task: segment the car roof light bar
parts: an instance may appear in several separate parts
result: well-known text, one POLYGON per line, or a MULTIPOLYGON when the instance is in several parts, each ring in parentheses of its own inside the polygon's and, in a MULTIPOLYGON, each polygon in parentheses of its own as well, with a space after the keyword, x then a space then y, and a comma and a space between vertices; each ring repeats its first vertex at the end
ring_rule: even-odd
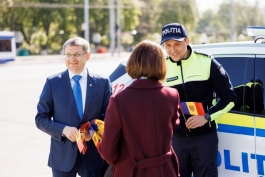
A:
POLYGON ((261 36, 265 37, 265 26, 248 26, 246 27, 248 35, 249 36, 261 36))
POLYGON ((248 26, 246 27, 248 35, 249 36, 253 36, 257 37, 254 42, 254 43, 258 43, 256 42, 261 39, 261 43, 265 43, 265 26, 248 26))

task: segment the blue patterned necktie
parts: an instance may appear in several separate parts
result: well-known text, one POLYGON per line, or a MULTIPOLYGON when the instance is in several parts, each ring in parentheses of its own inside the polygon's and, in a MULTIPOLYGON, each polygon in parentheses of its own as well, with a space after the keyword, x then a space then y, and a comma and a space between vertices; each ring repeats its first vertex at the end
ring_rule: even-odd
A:
POLYGON ((81 119, 83 115, 83 109, 82 98, 82 94, 80 85, 79 81, 81 77, 80 75, 76 75, 72 77, 75 82, 73 86, 73 92, 75 99, 76 104, 80 118, 81 119))

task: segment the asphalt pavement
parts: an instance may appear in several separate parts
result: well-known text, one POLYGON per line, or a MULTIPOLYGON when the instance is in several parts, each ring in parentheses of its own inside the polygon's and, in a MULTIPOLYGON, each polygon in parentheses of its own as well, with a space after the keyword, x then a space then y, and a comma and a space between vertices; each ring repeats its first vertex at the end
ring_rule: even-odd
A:
MULTIPOLYGON (((51 170, 47 165, 49 151, 50 137, 48 135, 36 128, 34 119, 37 111, 36 107, 38 99, 47 76, 57 73, 66 69, 62 55, 47 55, 45 56, 25 56, 17 57, 14 61, 3 64, 0 64, 0 138, 1 142, 0 147, 0 176, 7 177, 52 177, 51 170)), ((129 53, 112 54, 108 53, 102 54, 95 54, 91 53, 91 58, 87 63, 88 69, 101 74, 107 76, 117 67, 121 59, 129 56, 129 53)))

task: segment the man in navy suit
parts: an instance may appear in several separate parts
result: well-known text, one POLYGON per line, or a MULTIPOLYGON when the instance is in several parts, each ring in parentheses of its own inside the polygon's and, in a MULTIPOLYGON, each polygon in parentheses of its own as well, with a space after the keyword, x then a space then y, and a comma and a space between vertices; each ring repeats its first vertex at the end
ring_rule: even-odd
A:
POLYGON ((48 164, 52 169, 53 177, 74 177, 78 174, 82 177, 101 177, 103 167, 105 162, 101 157, 92 141, 87 141, 87 150, 84 155, 79 152, 76 141, 76 135, 81 125, 94 119, 99 119, 103 120, 105 115, 111 93, 111 86, 108 78, 105 78, 89 72, 85 66, 90 57, 90 47, 89 42, 82 38, 78 37, 74 37, 69 39, 64 43, 63 48, 67 70, 49 77, 47 79, 41 94, 37 107, 37 114, 35 118, 36 127, 51 136, 50 152, 49 157, 48 164), (81 102, 83 113, 79 114, 74 95, 73 90, 75 82, 72 77, 78 74, 80 78, 79 83, 81 88, 82 98, 81 102))

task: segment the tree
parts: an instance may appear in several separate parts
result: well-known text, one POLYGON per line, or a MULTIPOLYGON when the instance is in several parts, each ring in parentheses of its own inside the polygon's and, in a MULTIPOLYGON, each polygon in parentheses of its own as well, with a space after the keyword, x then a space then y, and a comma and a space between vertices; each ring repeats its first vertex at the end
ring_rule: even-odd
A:
POLYGON ((157 34, 161 34, 161 30, 164 25, 168 23, 174 22, 178 22, 183 24, 190 32, 189 36, 193 37, 195 33, 193 29, 196 25, 197 17, 198 15, 194 0, 173 0, 169 1, 159 0, 147 0, 142 2, 137 6, 141 7, 141 14, 139 15, 140 23, 137 27, 137 33, 135 36, 135 44, 146 38, 151 39, 157 39, 157 34))
POLYGON ((264 24, 264 13, 263 15, 259 5, 259 1, 256 0, 254 6, 248 5, 246 1, 245 0, 241 2, 239 1, 234 4, 234 14, 237 14, 235 15, 234 16, 234 20, 235 24, 234 29, 235 33, 239 35, 242 34, 246 34, 246 26, 263 26, 264 24))
POLYGON ((195 5, 195 1, 194 0, 182 1, 177 0, 173 0, 171 1, 162 1, 160 5, 159 5, 161 10, 159 19, 158 20, 160 23, 164 25, 168 23, 175 22, 180 23, 184 25, 188 31, 192 32, 195 27, 196 27, 196 23, 198 19, 198 11, 195 5))
MULTIPOLYGON (((30 48, 39 48, 39 50, 47 50, 51 53, 60 51, 61 46, 66 39, 73 36, 84 36, 82 26, 83 21, 84 23, 84 10, 82 6, 85 1, 81 0, 14 0, 12 4, 10 0, 4 0, 1 2, 0 13, 0 29, 2 30, 21 31, 24 36, 26 46, 30 48), (14 3, 22 3, 27 2, 39 4, 41 3, 48 4, 48 7, 23 7, 23 5, 14 7, 14 3), (78 6, 72 7, 67 6, 62 7, 58 7, 58 4, 64 4, 62 5, 73 4, 78 6)), ((103 37, 103 41, 106 46, 109 42, 109 12, 108 8, 104 8, 108 6, 109 0, 90 0, 90 5, 102 6, 103 8, 89 8, 89 16, 90 38, 91 40, 91 35, 95 32, 99 32, 103 37)), ((122 0, 122 7, 128 5, 132 8, 122 9, 122 15, 121 17, 122 21, 121 25, 123 30, 128 30, 135 29, 139 22, 138 16, 141 12, 137 7, 138 0, 133 1, 127 0, 122 0)))
MULTIPOLYGON (((31 36, 37 29, 34 27, 33 20, 32 18, 27 18, 34 15, 34 12, 30 9, 22 7, 18 9, 13 7, 11 2, 7 0, 4 0, 0 8, 0 30, 6 30, 17 31, 21 31, 24 37, 24 41, 28 44, 30 44, 30 40, 31 36), (10 8, 5 8, 8 7, 10 8)), ((17 1, 20 2, 19 0, 17 1)))
POLYGON ((230 18, 233 18, 233 28, 234 34, 238 37, 245 39, 252 39, 246 36, 246 26, 260 26, 264 23, 263 19, 264 19, 259 5, 258 0, 256 0, 254 6, 249 5, 246 0, 238 1, 234 1, 232 9, 233 11, 233 17, 230 17, 230 4, 232 2, 227 0, 222 3, 219 8, 217 14, 210 10, 205 12, 199 22, 199 28, 196 30, 199 32, 206 32, 207 34, 207 29, 211 29, 214 30, 215 39, 211 42, 219 42, 230 41, 230 18))
POLYGON ((205 31, 206 30, 205 28, 209 27, 214 26, 214 22, 216 18, 216 15, 213 10, 209 9, 210 10, 206 10, 203 14, 198 23, 198 26, 196 31, 199 33, 201 33, 205 31))

